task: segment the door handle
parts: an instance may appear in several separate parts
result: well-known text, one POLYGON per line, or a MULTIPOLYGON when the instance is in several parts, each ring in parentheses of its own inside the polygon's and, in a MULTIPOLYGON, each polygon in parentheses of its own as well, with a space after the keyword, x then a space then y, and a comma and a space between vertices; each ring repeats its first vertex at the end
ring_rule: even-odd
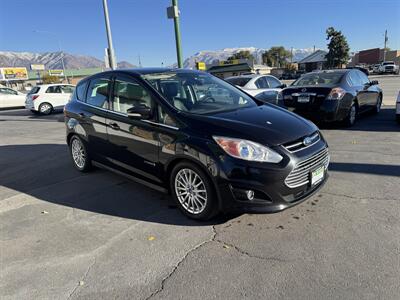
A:
POLYGON ((111 123, 109 123, 109 125, 112 129, 117 130, 121 129, 120 128, 120 127, 117 123, 113 122, 111 123))

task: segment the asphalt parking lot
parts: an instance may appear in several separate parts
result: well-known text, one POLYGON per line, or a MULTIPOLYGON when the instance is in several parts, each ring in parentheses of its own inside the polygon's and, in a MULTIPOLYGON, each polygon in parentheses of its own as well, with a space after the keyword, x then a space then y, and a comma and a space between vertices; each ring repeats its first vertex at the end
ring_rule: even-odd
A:
POLYGON ((400 299, 400 127, 394 120, 394 98, 398 81, 387 78, 381 81, 385 94, 392 95, 385 98, 383 110, 376 116, 363 116, 353 128, 326 128, 322 130, 329 143, 331 152, 330 179, 321 192, 299 205, 278 214, 247 214, 222 216, 209 223, 200 223, 188 220, 179 211, 168 206, 167 196, 103 170, 82 174, 75 170, 70 160, 64 138, 64 125, 62 115, 36 116, 25 110, 0 111, 0 299, 284 299, 400 299))

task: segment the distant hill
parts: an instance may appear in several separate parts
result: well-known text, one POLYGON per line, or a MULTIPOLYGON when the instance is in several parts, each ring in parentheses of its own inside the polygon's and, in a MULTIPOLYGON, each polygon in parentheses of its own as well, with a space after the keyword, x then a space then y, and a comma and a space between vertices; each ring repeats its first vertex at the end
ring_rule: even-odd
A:
MULTIPOLYGON (((47 69, 62 69, 61 56, 64 55, 64 63, 66 69, 76 69, 87 68, 104 67, 104 63, 103 61, 91 56, 81 55, 75 55, 58 51, 58 52, 33 53, 29 52, 22 52, 0 51, 0 67, 26 67, 29 69, 31 64, 44 64, 47 69)), ((125 61, 118 62, 118 67, 123 68, 133 68, 135 66, 125 61)))
MULTIPOLYGON (((246 50, 250 52, 253 56, 257 64, 262 64, 262 54, 269 49, 250 47, 240 47, 238 48, 226 48, 218 50, 205 50, 198 52, 191 56, 187 58, 184 62, 184 68, 194 68, 196 61, 204 62, 207 64, 211 64, 219 60, 220 61, 226 60, 227 58, 240 51, 246 50)), ((314 49, 312 48, 307 48, 305 49, 293 49, 293 61, 295 62, 300 60, 312 53, 313 53, 314 49)))

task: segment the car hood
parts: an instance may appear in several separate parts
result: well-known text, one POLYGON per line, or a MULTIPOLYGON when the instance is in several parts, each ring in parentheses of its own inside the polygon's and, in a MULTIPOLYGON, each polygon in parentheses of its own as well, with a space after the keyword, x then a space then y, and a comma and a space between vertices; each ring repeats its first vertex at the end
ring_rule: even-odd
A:
POLYGON ((265 105, 226 112, 217 113, 212 115, 190 115, 196 120, 193 124, 192 129, 201 132, 206 135, 212 135, 246 139, 266 145, 275 146, 296 140, 304 136, 313 134, 318 128, 312 122, 308 121, 301 117, 284 109, 271 105, 267 104, 265 105))

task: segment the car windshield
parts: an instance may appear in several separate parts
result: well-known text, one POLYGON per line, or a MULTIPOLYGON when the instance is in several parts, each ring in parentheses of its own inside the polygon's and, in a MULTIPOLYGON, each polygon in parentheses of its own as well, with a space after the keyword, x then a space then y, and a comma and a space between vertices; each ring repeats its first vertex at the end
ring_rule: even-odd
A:
POLYGON ((230 78, 227 78, 226 81, 234 85, 242 87, 246 85, 251 79, 250 77, 234 77, 230 78))
POLYGON ((326 73, 320 72, 322 73, 309 73, 304 75, 292 84, 294 86, 301 86, 306 85, 310 86, 321 85, 330 85, 339 83, 342 77, 343 77, 343 73, 337 73, 339 72, 333 73, 326 73))
POLYGON ((157 90, 162 94, 169 103, 179 110, 195 114, 207 114, 257 106, 257 103, 247 95, 223 80, 217 78, 206 73, 184 72, 167 72, 161 73, 143 75, 142 78, 146 80, 157 90))
POLYGON ((391 61, 387 62, 384 62, 383 65, 391 65, 395 63, 393 62, 389 62, 391 61))

